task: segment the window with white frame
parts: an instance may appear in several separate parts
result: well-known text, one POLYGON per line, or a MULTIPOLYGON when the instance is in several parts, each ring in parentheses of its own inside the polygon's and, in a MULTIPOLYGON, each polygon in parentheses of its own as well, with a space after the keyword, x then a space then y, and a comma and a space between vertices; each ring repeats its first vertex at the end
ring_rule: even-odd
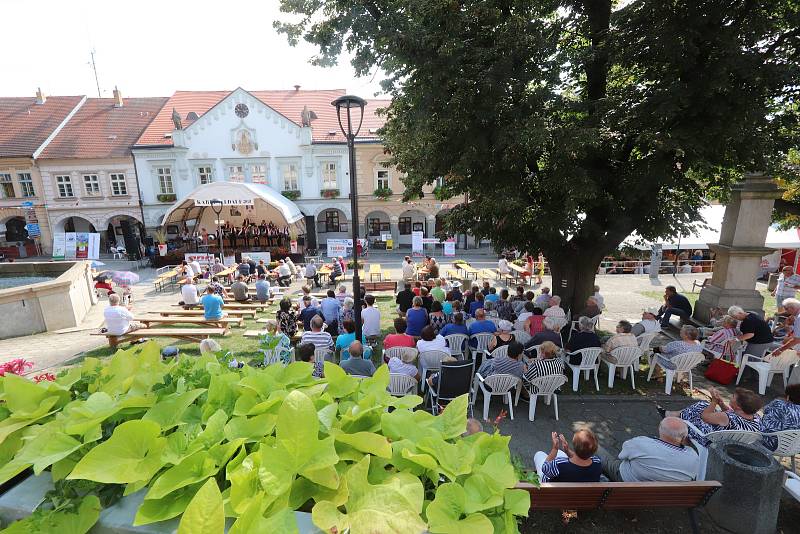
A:
POLYGON ((336 162, 323 162, 322 167, 322 189, 333 189, 337 188, 337 166, 336 162))
POLYGON ((15 198, 15 193, 13 184, 12 179, 12 175, 9 173, 0 173, 0 195, 2 195, 2 198, 15 198))
POLYGON ((174 190, 171 171, 171 167, 159 167, 155 169, 158 178, 159 194, 174 194, 174 190))
POLYGON ((240 165, 229 165, 228 168, 228 180, 231 182, 244 182, 244 166, 240 165))
POLYGON ((390 184, 389 171, 387 170, 376 170, 376 189, 386 189, 390 188, 390 184))
POLYGON ((85 191, 87 196, 100 196, 100 189, 98 176, 95 174, 88 174, 83 176, 84 181, 84 185, 85 191))
POLYGON ((198 179, 198 184, 203 185, 208 184, 213 182, 213 168, 210 166, 201 166, 197 167, 198 179))
POLYGON ((263 164, 250 164, 250 172, 251 182, 257 184, 267 184, 267 167, 263 164))
POLYGON ((283 180, 283 190, 288 191, 294 191, 299 189, 298 178, 298 167, 296 163, 287 162, 281 165, 281 172, 283 180))
POLYGON ((58 175, 54 178, 56 178, 57 191, 60 198, 69 198, 74 197, 74 193, 70 175, 58 175))
POLYGON ((21 189, 22 197, 31 197, 35 196, 35 193, 33 185, 32 178, 30 173, 19 173, 17 174, 21 189))
POLYGON ((126 182, 125 175, 121 173, 114 173, 110 174, 111 188, 112 196, 123 196, 128 194, 127 190, 127 186, 126 182))

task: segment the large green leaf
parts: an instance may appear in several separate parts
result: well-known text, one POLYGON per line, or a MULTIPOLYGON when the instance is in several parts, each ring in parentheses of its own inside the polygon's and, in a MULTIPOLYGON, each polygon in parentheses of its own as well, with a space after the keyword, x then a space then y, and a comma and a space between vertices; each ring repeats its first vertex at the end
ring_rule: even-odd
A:
POLYGON ((366 457, 350 468, 346 475, 350 497, 345 505, 346 513, 340 512, 336 504, 329 501, 319 501, 312 510, 312 518, 315 525, 326 532, 343 532, 349 528, 351 534, 392 533, 408 533, 423 532, 427 527, 420 517, 424 496, 424 491, 421 481, 416 477, 403 473, 396 473, 377 485, 370 484, 368 480, 370 457, 366 457))
POLYGON ((225 526, 225 520, 222 497, 216 482, 213 478, 207 481, 194 496, 184 512, 180 522, 177 534, 223 534, 225 526))
POLYGON ((466 496, 465 509, 467 513, 493 508, 502 505, 506 489, 516 486, 517 478, 507 453, 498 452, 490 455, 483 464, 476 466, 472 475, 464 480, 464 491, 466 496))
POLYGON ((416 448, 419 452, 428 454, 435 458, 439 464, 441 473, 448 477, 451 481, 455 481, 457 477, 471 472, 474 459, 474 454, 470 445, 460 440, 455 443, 450 443, 438 437, 427 437, 419 441, 416 448))
POLYGON ((162 467, 161 453, 166 445, 166 438, 159 437, 161 429, 157 422, 142 420, 134 420, 125 422, 116 427, 111 437, 91 450, 81 459, 67 478, 92 480, 98 482, 114 484, 132 483, 151 478, 162 467))
POLYGON ((162 430, 168 430, 179 424, 180 419, 186 410, 205 390, 200 388, 181 393, 175 393, 161 400, 146 412, 142 419, 158 423, 162 430))
POLYGON ((97 392, 92 394, 84 401, 75 401, 69 404, 64 408, 63 413, 66 417, 64 431, 69 434, 76 435, 82 435, 95 427, 116 413, 120 408, 118 404, 111 396, 104 392, 97 392))
POLYGON ((200 482, 214 475, 220 468, 209 458, 206 451, 199 451, 186 458, 179 464, 170 468, 165 471, 154 481, 144 499, 159 499, 180 488, 200 482))
POLYGON ((392 448, 387 438, 378 434, 367 432, 359 432, 350 434, 338 432, 334 434, 335 441, 347 444, 362 452, 385 458, 391 458, 392 454, 392 448))
POLYGON ((238 438, 243 438, 248 442, 252 442, 257 441, 266 435, 271 434, 275 427, 277 419, 276 415, 266 413, 253 417, 233 417, 225 426, 224 431, 225 437, 229 440, 234 440, 238 438))
POLYGON ((335 399, 345 397, 356 391, 359 386, 359 381, 346 373, 340 366, 330 362, 326 361, 323 363, 325 380, 328 384, 326 392, 335 399))
POLYGON ((174 518, 183 513, 194 496, 198 491, 203 483, 199 483, 181 488, 168 494, 164 497, 160 499, 156 499, 144 500, 137 511, 133 524, 135 526, 143 525, 166 520, 174 518))
POLYGON ((59 402, 63 405, 69 398, 69 391, 51 382, 45 381, 38 383, 17 375, 9 373, 3 377, 3 390, 2 399, 11 413, 20 417, 31 417, 40 410, 40 406, 50 397, 57 397, 50 407, 59 402))
POLYGON ((484 514, 478 513, 467 514, 465 507, 466 496, 463 488, 458 484, 450 482, 440 485, 437 489, 435 498, 428 506, 426 510, 429 531, 433 534, 493 534, 494 530, 492 523, 484 514))

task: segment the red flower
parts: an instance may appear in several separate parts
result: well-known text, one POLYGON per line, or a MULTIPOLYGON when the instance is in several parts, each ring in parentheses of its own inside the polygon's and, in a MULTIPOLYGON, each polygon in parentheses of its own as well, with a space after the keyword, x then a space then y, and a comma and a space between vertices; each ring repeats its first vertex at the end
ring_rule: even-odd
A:
POLYGON ((18 358, 5 363, 0 364, 0 376, 3 376, 7 373, 9 373, 17 375, 21 375, 25 373, 27 369, 33 368, 33 362, 27 361, 22 358, 18 358))
POLYGON ((56 376, 52 373, 43 373, 33 377, 33 381, 37 383, 38 383, 44 380, 49 381, 54 381, 56 380, 56 376))

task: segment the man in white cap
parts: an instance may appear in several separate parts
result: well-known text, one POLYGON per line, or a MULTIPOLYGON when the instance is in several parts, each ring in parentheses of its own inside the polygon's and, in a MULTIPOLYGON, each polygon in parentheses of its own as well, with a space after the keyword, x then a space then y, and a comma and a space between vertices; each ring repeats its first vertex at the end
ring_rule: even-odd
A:
POLYGON ((656 318, 658 314, 658 308, 651 307, 644 310, 642 314, 642 320, 634 325, 633 326, 631 332, 634 336, 638 336, 644 333, 659 332, 661 328, 660 322, 656 318))

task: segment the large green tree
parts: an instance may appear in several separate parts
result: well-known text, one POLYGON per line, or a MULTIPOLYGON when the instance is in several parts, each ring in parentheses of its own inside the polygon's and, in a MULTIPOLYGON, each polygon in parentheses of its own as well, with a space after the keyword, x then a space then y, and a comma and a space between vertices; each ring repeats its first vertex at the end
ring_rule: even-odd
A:
POLYGON ((367 75, 380 68, 388 76, 383 85, 393 98, 383 136, 396 165, 405 175, 408 196, 420 195, 422 186, 444 175, 446 196, 467 195, 468 201, 453 209, 445 222, 448 232, 468 232, 492 240, 496 246, 544 252, 551 266, 554 289, 574 311, 591 291, 599 262, 633 232, 648 240, 679 233, 693 226, 706 193, 725 191, 745 170, 772 170, 785 160, 797 122, 796 103, 800 70, 800 6, 797 1, 713 0, 635 0, 617 3, 610 0, 280 0, 287 19, 275 24, 294 43, 303 39, 318 46, 320 54, 312 61, 328 65, 346 49, 358 74, 367 75))

